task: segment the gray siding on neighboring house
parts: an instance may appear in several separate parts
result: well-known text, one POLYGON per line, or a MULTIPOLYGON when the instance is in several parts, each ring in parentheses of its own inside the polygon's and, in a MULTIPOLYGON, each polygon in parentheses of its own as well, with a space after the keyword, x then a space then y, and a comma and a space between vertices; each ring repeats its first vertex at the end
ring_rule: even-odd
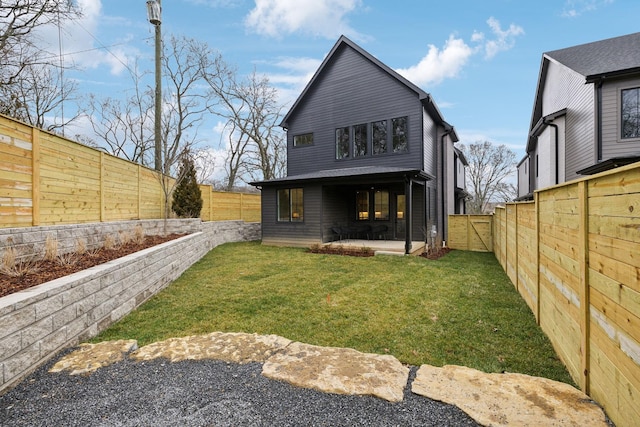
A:
POLYGON ((594 90, 592 84, 585 84, 585 77, 574 71, 554 61, 549 61, 543 95, 543 116, 567 108, 566 121, 565 146, 566 152, 564 180, 562 182, 579 178, 576 172, 594 164, 596 160, 594 112, 594 90))
POLYGON ((290 243, 297 241, 304 245, 314 242, 320 242, 322 234, 321 230, 322 216, 322 188, 318 185, 308 185, 304 187, 304 221, 300 222, 281 222, 277 221, 277 190, 284 188, 294 188, 297 186, 270 186, 262 188, 262 238, 263 242, 272 243, 277 243, 283 241, 290 243))
POLYGON ((640 138, 626 139, 621 139, 621 106, 620 91, 624 89, 640 87, 640 77, 632 80, 616 80, 612 81, 606 80, 602 87, 602 159, 604 160, 616 157, 621 157, 640 154, 640 138))
POLYGON ((530 186, 530 157, 526 156, 518 165, 517 169, 518 175, 518 197, 523 197, 531 193, 530 186))
MULTIPOLYGON (((322 170, 367 166, 379 166, 402 167, 420 169, 422 165, 422 105, 416 93, 351 48, 345 46, 335 52, 332 59, 325 67, 294 112, 288 119, 288 176, 322 170), (335 155, 335 128, 367 123, 384 119, 388 120, 408 115, 408 127, 409 149, 408 153, 389 153, 375 156, 371 154, 360 157, 336 160, 335 155), (298 147, 293 147, 293 136, 313 131, 313 145, 298 147)), ((372 133, 369 128, 369 141, 372 133)))

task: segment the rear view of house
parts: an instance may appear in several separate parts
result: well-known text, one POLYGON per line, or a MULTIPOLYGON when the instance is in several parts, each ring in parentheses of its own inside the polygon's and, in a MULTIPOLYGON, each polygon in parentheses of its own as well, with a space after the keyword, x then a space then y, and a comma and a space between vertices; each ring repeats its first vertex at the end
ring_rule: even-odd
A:
POLYGON ((542 59, 525 156, 518 166, 518 199, 530 199, 535 190, 617 167, 640 160, 640 32, 628 35, 544 53, 542 59))
POLYGON ((262 240, 264 244, 307 246, 351 237, 405 241, 405 253, 411 253, 413 241, 424 242, 426 237, 441 241, 445 236, 447 214, 464 212, 464 169, 466 162, 454 145, 458 138, 453 127, 444 120, 431 96, 382 63, 346 37, 341 36, 281 123, 287 131, 287 178, 251 183, 262 189, 262 240))

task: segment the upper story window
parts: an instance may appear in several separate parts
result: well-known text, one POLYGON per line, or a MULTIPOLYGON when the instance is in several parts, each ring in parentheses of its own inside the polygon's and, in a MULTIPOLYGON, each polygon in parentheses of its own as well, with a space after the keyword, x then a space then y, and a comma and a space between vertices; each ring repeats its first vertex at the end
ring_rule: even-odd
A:
POLYGON ((372 141, 373 153, 374 155, 386 153, 387 151, 387 120, 382 120, 380 121, 372 122, 372 141))
POLYGON ((293 143, 294 147, 305 146, 314 144, 313 143, 313 133, 306 133, 308 134, 294 135, 293 139, 293 143))
POLYGON ((392 119, 392 131, 393 151, 394 153, 401 152, 405 152, 408 150, 407 125, 407 117, 401 117, 392 119))
POLYGON ((292 188, 290 189, 281 189, 277 191, 278 215, 278 222, 302 222, 304 218, 303 188, 292 188))
POLYGON ((365 156, 368 154, 367 124, 360 124, 354 126, 354 157, 365 156))
POLYGON ((369 123, 337 128, 335 131, 335 151, 336 159, 356 158, 367 156, 371 153, 377 155, 388 153, 403 153, 408 152, 408 116, 386 120, 382 120, 371 122, 369 131, 369 123))
POLYGON ((630 89, 625 89, 621 91, 621 138, 640 138, 640 88, 634 88, 630 89))
POLYGON ((350 128, 348 127, 336 128, 336 137, 335 141, 336 147, 336 159, 341 159, 349 157, 350 142, 349 133, 350 128))

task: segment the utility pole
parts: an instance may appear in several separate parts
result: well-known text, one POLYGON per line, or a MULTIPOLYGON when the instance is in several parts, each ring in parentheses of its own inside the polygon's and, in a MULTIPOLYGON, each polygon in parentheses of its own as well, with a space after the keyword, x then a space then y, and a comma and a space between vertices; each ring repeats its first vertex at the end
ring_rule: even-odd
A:
POLYGON ((162 148, 161 133, 162 129, 161 125, 162 109, 162 88, 161 61, 162 49, 161 26, 161 0, 147 0, 147 6, 149 22, 154 25, 155 29, 155 113, 154 134, 155 156, 154 168, 158 171, 164 172, 162 166, 162 148))

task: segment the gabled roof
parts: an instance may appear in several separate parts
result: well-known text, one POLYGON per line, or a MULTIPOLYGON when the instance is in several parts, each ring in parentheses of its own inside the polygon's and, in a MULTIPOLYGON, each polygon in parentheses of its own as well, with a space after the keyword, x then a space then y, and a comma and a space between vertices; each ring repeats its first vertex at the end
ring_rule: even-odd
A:
POLYGON ((584 76, 587 82, 594 81, 601 77, 608 77, 640 72, 640 32, 636 33, 552 51, 544 53, 544 55, 562 64, 584 76))
MULTIPOLYGON (((328 64, 333 60, 336 53, 341 49, 350 48, 354 50, 402 84, 414 92, 432 118, 437 124, 442 125, 446 123, 435 103, 430 95, 386 65, 345 36, 343 34, 335 44, 314 74, 309 82, 283 119, 280 126, 284 128, 288 128, 288 121, 307 94, 314 85, 328 64)), ((454 142, 459 140, 453 128, 451 130, 451 136, 454 142)))
MULTIPOLYGON (((559 63, 585 77, 585 83, 591 83, 605 77, 618 77, 628 75, 640 74, 640 32, 631 34, 589 43, 543 53, 539 73, 530 126, 530 132, 534 130, 542 119, 542 95, 550 61, 559 63)), ((536 141, 530 133, 527 143, 527 153, 532 150, 536 141)))

